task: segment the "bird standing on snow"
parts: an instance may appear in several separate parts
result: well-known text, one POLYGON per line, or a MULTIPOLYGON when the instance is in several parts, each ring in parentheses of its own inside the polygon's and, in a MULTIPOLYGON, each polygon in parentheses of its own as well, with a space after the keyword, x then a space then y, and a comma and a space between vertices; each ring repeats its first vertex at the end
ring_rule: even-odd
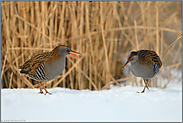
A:
POLYGON ((29 60, 26 62, 25 62, 23 66, 20 66, 21 70, 20 73, 28 75, 31 79, 37 80, 39 85, 40 91, 39 93, 43 94, 42 88, 41 87, 41 83, 46 93, 50 94, 46 89, 44 86, 43 81, 48 81, 53 79, 63 72, 64 68, 65 68, 65 64, 66 56, 69 55, 73 55, 77 57, 79 57, 71 53, 76 53, 81 54, 81 53, 70 50, 69 48, 63 45, 59 45, 50 52, 46 52, 38 54, 39 55, 34 56, 29 60))
POLYGON ((129 56, 127 61, 123 67, 124 68, 130 61, 131 65, 131 70, 134 75, 138 77, 142 77, 144 81, 145 85, 143 91, 140 93, 144 93, 145 92, 145 88, 147 88, 149 91, 148 84, 148 79, 152 78, 158 73, 160 68, 161 68, 162 64, 162 63, 159 57, 156 53, 155 51, 147 50, 138 50, 140 51, 135 52, 137 51, 132 51, 129 56))

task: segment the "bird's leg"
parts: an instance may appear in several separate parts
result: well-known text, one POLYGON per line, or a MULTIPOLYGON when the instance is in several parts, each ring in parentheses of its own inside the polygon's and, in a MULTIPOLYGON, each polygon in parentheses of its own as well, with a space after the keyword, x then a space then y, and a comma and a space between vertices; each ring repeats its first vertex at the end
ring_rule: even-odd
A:
POLYGON ((145 87, 146 89, 145 85, 144 88, 141 93, 144 93, 145 91, 145 87))
POLYGON ((145 86, 144 87, 144 88, 141 93, 144 93, 145 91, 146 86, 147 88, 146 79, 144 79, 145 86))
POLYGON ((41 87, 41 83, 39 81, 38 83, 40 90, 40 92, 38 93, 43 94, 42 88, 41 87))
MULTIPOLYGON (((143 79, 145 84, 144 88, 141 93, 144 93, 145 91, 146 85, 145 81, 147 80, 143 79)), ((139 93, 138 91, 137 93, 139 93)))
POLYGON ((49 93, 50 96, 52 94, 48 92, 45 87, 43 82, 41 82, 42 85, 44 90, 45 90, 46 93, 49 93))
POLYGON ((146 79, 146 81, 145 85, 148 90, 149 90, 148 83, 148 79, 146 79))

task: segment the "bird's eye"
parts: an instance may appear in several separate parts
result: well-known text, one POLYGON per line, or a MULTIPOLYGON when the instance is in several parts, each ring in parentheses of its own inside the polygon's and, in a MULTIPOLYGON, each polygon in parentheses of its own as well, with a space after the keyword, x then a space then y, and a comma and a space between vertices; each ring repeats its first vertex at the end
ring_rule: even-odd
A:
POLYGON ((69 51, 67 48, 66 51, 69 51))
POLYGON ((129 61, 131 61, 135 58, 131 58, 131 60, 129 61))

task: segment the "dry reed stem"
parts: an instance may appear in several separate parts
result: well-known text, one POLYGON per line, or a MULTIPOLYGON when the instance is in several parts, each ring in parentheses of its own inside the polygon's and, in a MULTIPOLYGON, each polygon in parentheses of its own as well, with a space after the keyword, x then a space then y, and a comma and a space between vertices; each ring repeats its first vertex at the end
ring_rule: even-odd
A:
POLYGON ((103 86, 101 90, 102 90, 106 89, 109 85, 115 82, 115 84, 117 80, 117 82, 121 81, 124 81, 132 79, 133 76, 131 74, 131 76, 124 78, 113 81, 109 81, 111 82, 109 83, 104 86, 103 86))
POLYGON ((120 87, 122 86, 118 83, 118 81, 117 81, 113 78, 111 74, 109 74, 113 81, 120 87))
POLYGON ((11 90, 13 76, 13 71, 10 76, 10 82, 9 87, 11 90))
POLYGON ((139 48, 138 43, 139 45, 138 41, 137 32, 137 27, 136 29, 137 25, 137 24, 135 20, 134 21, 135 31, 135 35, 136 47, 136 51, 140 49, 139 48))
MULTIPOLYGON (((109 71, 109 65, 108 60, 109 62, 107 52, 107 48, 106 44, 105 35, 103 30, 104 30, 103 24, 101 25, 102 35, 102 36, 104 47, 105 58, 106 68, 107 73, 111 73, 109 71)), ((101 19, 100 21, 102 22, 100 23, 104 23, 103 14, 103 9, 102 11, 103 7, 101 3, 100 5, 100 9, 101 19)), ((107 83, 109 82, 109 78, 110 77, 106 76, 106 82, 107 80, 106 84, 107 83)))
MULTIPOLYGON (((169 44, 169 47, 165 50, 159 55, 163 55, 167 50, 181 38, 182 38, 182 35, 181 35, 174 41, 173 42, 170 46, 169 44)), ((175 46, 176 45, 174 45, 174 46, 175 46)))
MULTIPOLYGON (((81 89, 86 88, 100 90, 106 87, 108 88, 111 80, 117 81, 118 79, 123 77, 124 71, 119 69, 123 66, 120 65, 124 63, 124 53, 128 51, 134 50, 134 48, 141 49, 150 49, 155 50, 158 54, 163 52, 164 56, 160 56, 163 62, 163 69, 175 67, 182 64, 178 62, 180 58, 182 60, 180 42, 174 41, 175 45, 169 43, 164 39, 167 32, 177 36, 183 33, 178 28, 181 21, 180 2, 155 2, 149 1, 145 2, 132 1, 126 2, 122 1, 100 2, 77 1, 68 2, 64 1, 60 2, 50 1, 49 2, 41 1, 17 2, 13 1, 9 2, 3 1, 1 5, 2 9, 1 20, 1 30, 2 28, 1 39, 2 43, 1 48, 2 59, 1 64, 1 84, 2 88, 15 87, 38 87, 37 81, 27 82, 32 79, 23 78, 22 79, 18 70, 20 66, 33 56, 44 51, 51 51, 56 46, 61 44, 69 46, 73 50, 86 54, 86 56, 72 69, 73 63, 77 63, 78 59, 74 59, 68 58, 69 62, 67 62, 66 68, 62 75, 58 76, 57 79, 45 83, 46 87, 50 88, 57 84, 58 80, 61 82, 56 86, 74 89, 81 89), (169 6, 173 5, 173 11, 169 6)), ((158 83, 155 77, 152 86, 157 86, 158 83)), ((134 77, 134 86, 138 84, 134 77)), ((168 79, 172 79, 170 73, 169 74, 168 79)), ((163 75, 159 77, 161 85, 161 78, 163 75)), ((160 69, 160 75, 162 74, 160 69)))
MULTIPOLYGON (((76 66, 76 68, 78 71, 79 72, 83 74, 89 81, 91 84, 91 86, 92 84, 96 91, 97 90, 98 90, 97 86, 95 84, 90 78, 91 77, 89 77, 84 73, 86 72, 83 72, 80 68, 76 66)), ((73 65, 74 65, 73 61, 69 58, 68 58, 73 65)))
MULTIPOLYGON (((158 3, 160 2, 156 1, 156 29, 157 27, 156 32, 156 53, 159 54, 159 45, 160 47, 159 40, 159 10, 158 3)), ((157 79, 157 75, 155 78, 156 79, 155 83, 155 87, 158 87, 157 79)))
POLYGON ((177 64, 172 74, 171 75, 171 76, 168 81, 163 87, 164 90, 170 82, 176 71, 182 61, 182 60, 181 58, 178 64, 177 64))

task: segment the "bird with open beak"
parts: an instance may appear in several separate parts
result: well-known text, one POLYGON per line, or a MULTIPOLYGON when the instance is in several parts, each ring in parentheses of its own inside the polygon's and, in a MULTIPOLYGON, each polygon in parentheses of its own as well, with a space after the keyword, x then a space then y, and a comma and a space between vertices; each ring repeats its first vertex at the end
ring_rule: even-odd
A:
POLYGON ((43 94, 42 88, 41 87, 41 83, 43 87, 45 91, 45 92, 50 94, 46 89, 44 86, 43 81, 48 81, 53 79, 62 73, 65 67, 66 56, 68 55, 72 55, 76 57, 78 57, 78 56, 74 54, 78 54, 81 55, 81 53, 74 51, 70 49, 66 46, 62 45, 59 45, 50 52, 46 52, 42 53, 39 54, 34 56, 26 62, 21 66, 20 67, 20 73, 28 75, 30 78, 35 80, 38 81, 38 84, 40 88, 40 92, 39 93, 43 94))

